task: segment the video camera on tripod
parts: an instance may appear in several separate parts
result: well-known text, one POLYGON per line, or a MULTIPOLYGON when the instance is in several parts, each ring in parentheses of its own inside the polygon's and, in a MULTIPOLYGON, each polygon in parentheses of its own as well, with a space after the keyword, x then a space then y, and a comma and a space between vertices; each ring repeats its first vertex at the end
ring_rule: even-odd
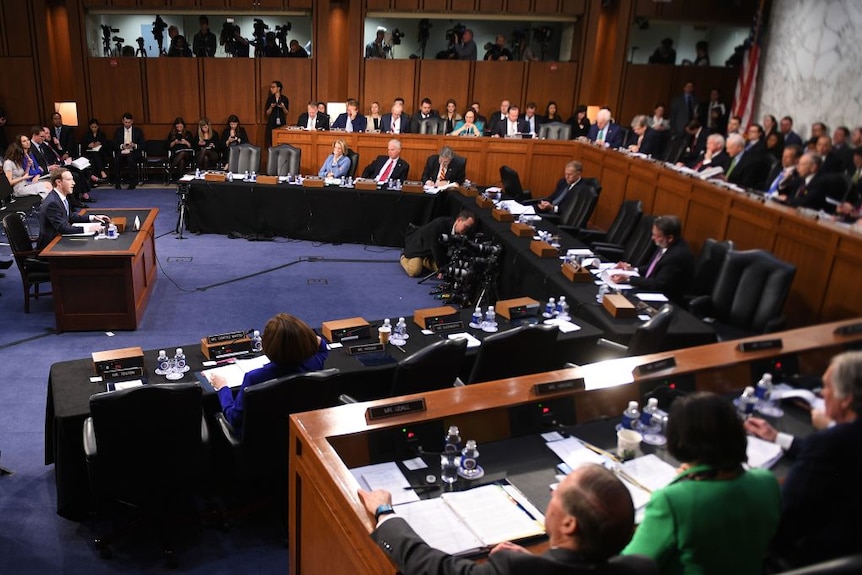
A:
POLYGON ((449 263, 438 272, 444 281, 431 293, 437 298, 466 308, 480 303, 487 294, 492 301, 496 301, 496 283, 502 247, 490 241, 482 241, 482 236, 478 233, 473 240, 465 235, 441 234, 440 243, 448 247, 449 263))

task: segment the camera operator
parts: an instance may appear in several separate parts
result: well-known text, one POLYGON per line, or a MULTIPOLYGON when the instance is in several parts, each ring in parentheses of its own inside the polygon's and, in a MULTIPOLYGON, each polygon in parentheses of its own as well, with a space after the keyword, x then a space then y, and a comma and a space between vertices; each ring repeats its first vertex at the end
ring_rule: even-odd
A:
POLYGON ((409 277, 420 277, 425 269, 435 272, 448 263, 447 246, 441 240, 442 234, 459 235, 465 235, 474 227, 476 220, 475 214, 468 210, 462 210, 456 218, 444 217, 437 218, 420 227, 411 226, 407 231, 405 246, 400 258, 401 265, 409 277))
POLYGON ((472 29, 466 28, 460 36, 460 40, 456 42, 453 48, 457 60, 477 60, 477 46, 473 38, 473 33, 472 29))
POLYGON ((387 58, 387 47, 384 43, 384 39, 387 28, 381 27, 376 28, 376 35, 375 40, 367 44, 365 48, 365 58, 367 59, 374 58, 383 59, 387 58))
POLYGON ((289 43, 289 49, 285 57, 292 58, 302 58, 307 59, 309 56, 308 52, 302 47, 296 39, 292 39, 289 43))
POLYGON ((233 57, 240 58, 248 58, 250 55, 250 44, 249 40, 241 35, 241 30, 238 25, 234 25, 233 30, 232 39, 229 41, 233 51, 231 53, 233 57))
POLYGON ((200 31, 193 36, 192 45, 192 50, 195 57, 214 57, 216 49, 216 36, 209 28, 208 16, 203 15, 199 17, 200 31))
POLYGON ((485 44, 486 52, 484 56, 484 60, 507 61, 513 60, 513 56, 511 51, 505 47, 505 36, 497 34, 495 44, 487 43, 485 44))

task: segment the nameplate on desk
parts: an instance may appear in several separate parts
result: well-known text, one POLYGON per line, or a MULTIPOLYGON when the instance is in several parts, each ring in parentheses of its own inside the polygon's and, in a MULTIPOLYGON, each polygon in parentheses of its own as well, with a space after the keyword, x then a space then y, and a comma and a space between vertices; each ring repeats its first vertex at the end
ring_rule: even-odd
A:
POLYGON ((498 300, 495 306, 497 313, 509 320, 514 320, 523 319, 529 317, 536 317, 539 312, 539 302, 532 298, 524 297, 505 300, 498 300))
POLYGON ((414 400, 406 401, 368 408, 366 412, 366 420, 373 421, 415 412, 426 411, 426 406, 424 398, 414 400))
POLYGON ((101 371, 102 378, 106 380, 113 380, 123 378, 140 378, 144 376, 143 367, 127 367, 129 368, 109 369, 101 371))
POLYGON ((668 369, 675 368, 676 366, 676 362, 674 357, 663 359, 637 366, 633 370, 633 374, 636 376, 643 376, 668 369))
POLYGON ((530 244, 530 251, 541 258, 554 258, 559 256, 559 250, 545 241, 533 240, 530 244))
POLYGON ((487 197, 480 195, 476 195, 476 203, 478 207, 483 208, 493 208, 494 202, 487 197))
POLYGON ((251 353, 252 347, 251 339, 247 335, 243 334, 240 338, 227 340, 213 343, 208 342, 206 337, 201 339, 201 353, 209 360, 219 360, 251 353))
POLYGON ((576 378, 574 379, 538 384, 533 385, 533 390, 535 394, 540 396, 567 390, 581 390, 585 389, 585 382, 584 378, 576 378))
POLYGON ((852 324, 841 326, 835 329, 834 334, 839 335, 853 335, 857 334, 862 333, 862 323, 855 323, 852 324))
POLYGON ((416 193, 420 194, 424 193, 424 187, 422 182, 418 181, 404 181, 400 190, 404 193, 416 193))
POLYGON ((464 330, 463 322, 459 320, 457 321, 445 322, 433 324, 430 325, 430 329, 437 334, 446 333, 456 331, 460 332, 464 330))
POLYGON ((491 213, 493 219, 500 222, 514 222, 514 215, 510 212, 505 210, 494 208, 491 213))
POLYGON ((210 182, 225 182, 226 178, 226 174, 223 172, 207 172, 204 176, 204 180, 210 182))
POLYGON ((241 339, 246 337, 246 332, 242 331, 234 331, 236 332, 231 332, 208 336, 207 337, 207 342, 211 344, 219 343, 227 341, 232 341, 241 339))
POLYGON ((742 342, 737 345, 737 350, 741 352, 748 352, 775 349, 781 349, 783 345, 782 339, 777 338, 775 339, 771 339, 742 342))
POLYGON ((377 353, 385 351, 385 345, 382 343, 368 343, 370 344, 365 344, 350 346, 348 348, 348 355, 360 355, 370 353, 377 353))
POLYGON ((277 185, 279 182, 278 176, 262 175, 258 175, 256 179, 256 184, 267 185, 277 185))
POLYGON ((377 190, 377 182, 373 179, 357 178, 354 182, 354 188, 358 190, 377 190))
POLYGON ((325 185, 325 180, 318 176, 308 176, 303 179, 303 186, 309 188, 323 188, 325 185))
POLYGON ((571 281, 577 283, 592 283, 595 279, 591 272, 582 266, 576 263, 564 263, 561 267, 562 272, 565 277, 571 281))

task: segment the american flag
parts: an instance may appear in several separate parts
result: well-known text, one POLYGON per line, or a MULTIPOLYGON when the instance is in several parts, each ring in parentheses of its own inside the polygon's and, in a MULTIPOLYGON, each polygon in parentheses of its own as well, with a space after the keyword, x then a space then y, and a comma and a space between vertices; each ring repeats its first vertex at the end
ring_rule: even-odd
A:
POLYGON ((739 76, 735 90, 732 115, 741 117, 741 126, 747 127, 752 120, 755 94, 761 49, 761 40, 763 25, 764 0, 760 0, 760 4, 748 37, 745 42, 745 49, 740 67, 739 76))

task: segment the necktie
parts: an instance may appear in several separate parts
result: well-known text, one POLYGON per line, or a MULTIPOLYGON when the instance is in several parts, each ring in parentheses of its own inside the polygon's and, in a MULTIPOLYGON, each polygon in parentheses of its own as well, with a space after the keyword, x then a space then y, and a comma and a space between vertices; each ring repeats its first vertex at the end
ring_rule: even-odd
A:
POLYGON ((570 184, 563 192, 563 193, 558 196, 552 203, 556 206, 560 205, 562 202, 573 188, 575 184, 570 184))
POLYGON ((70 211, 68 201, 64 196, 62 199, 63 203, 67 216, 67 218, 70 214, 70 211))
POLYGON ((603 143, 605 138, 605 130, 603 127, 598 133, 596 142, 603 143))
POLYGON ((443 181, 445 180, 446 168, 445 166, 441 165, 437 179, 439 181, 443 181))
POLYGON ((391 159, 389 159, 381 174, 378 178, 377 181, 382 183, 388 181, 394 166, 394 161, 391 159))
POLYGON ((648 268, 646 275, 647 278, 651 277, 654 270, 657 264, 663 255, 665 250, 659 250, 648 268))
POLYGON ((307 125, 307 129, 310 130, 314 130, 315 128, 315 118, 310 116, 309 116, 307 125))
POLYGON ((734 157, 726 174, 726 176, 728 179, 735 168, 742 154, 738 154, 738 155, 734 157))
POLYGON ((130 144, 132 140, 131 137, 131 129, 125 129, 124 132, 124 143, 126 144, 130 144))
POLYGON ((348 116, 346 121, 346 125, 345 130, 348 132, 353 132, 353 126, 351 118, 348 116))
POLYGON ((781 171, 778 175, 774 180, 768 190, 769 194, 775 193, 778 189, 779 185, 780 185, 784 178, 784 171, 781 171))
POLYGON ((392 124, 391 128, 392 133, 399 133, 400 123, 400 119, 396 118, 392 119, 392 124))
POLYGON ((854 174, 852 178, 852 183, 855 184, 859 182, 860 181, 860 177, 862 177, 862 169, 858 169, 854 174))

